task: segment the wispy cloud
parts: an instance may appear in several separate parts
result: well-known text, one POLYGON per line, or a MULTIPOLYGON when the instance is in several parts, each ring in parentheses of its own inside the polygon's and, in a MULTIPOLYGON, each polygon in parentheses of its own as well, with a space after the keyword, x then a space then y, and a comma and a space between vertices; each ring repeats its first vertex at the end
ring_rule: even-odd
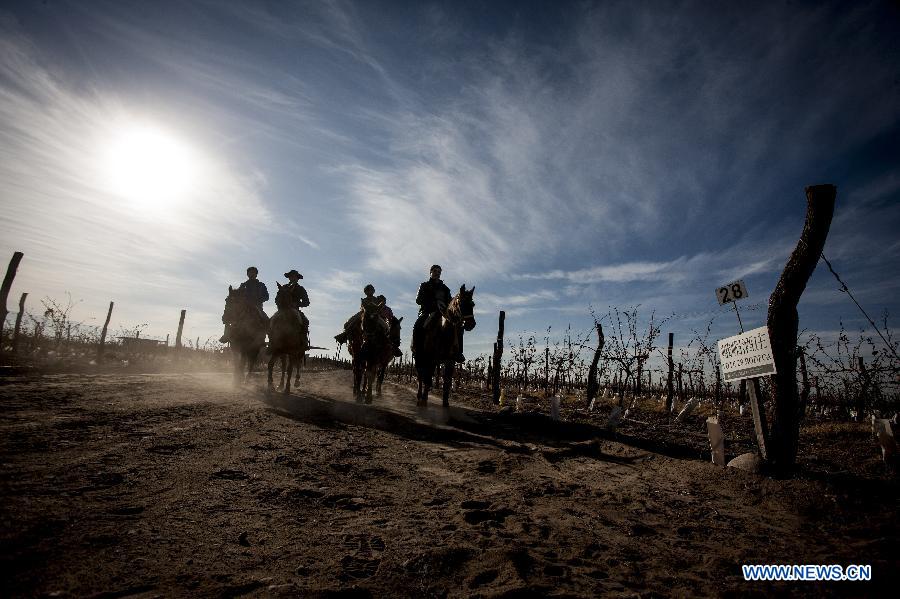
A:
MULTIPOLYGON (((266 181, 251 170, 243 172, 219 158, 214 149, 193 145, 188 137, 183 142, 190 147, 193 174, 199 181, 181 201, 166 213, 150 215, 124 197, 119 196, 104 183, 103 158, 105 147, 123 127, 147 120, 147 115, 128 110, 115 94, 91 87, 75 89, 64 78, 43 64, 40 50, 4 22, 0 45, 0 77, 5 83, 0 91, 0 193, 7 199, 1 216, 5 241, 29 255, 28 268, 23 270, 21 282, 32 281, 31 290, 45 288, 51 280, 55 288, 100 292, 113 297, 129 297, 142 307, 154 302, 154 296, 174 293, 187 302, 192 279, 204 272, 205 262, 221 248, 265 231, 278 231, 282 226, 263 203, 266 181)), ((157 124, 165 129, 165 120, 157 118, 157 124)), ((302 238, 286 229, 283 234, 302 238)))

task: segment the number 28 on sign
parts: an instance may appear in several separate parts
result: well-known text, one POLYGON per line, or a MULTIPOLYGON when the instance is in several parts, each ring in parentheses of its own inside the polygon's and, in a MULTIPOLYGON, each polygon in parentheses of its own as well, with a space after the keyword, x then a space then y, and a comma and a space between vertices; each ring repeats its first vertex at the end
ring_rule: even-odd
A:
POLYGON ((717 298, 720 305, 749 297, 746 287, 743 280, 738 280, 716 289, 717 298))

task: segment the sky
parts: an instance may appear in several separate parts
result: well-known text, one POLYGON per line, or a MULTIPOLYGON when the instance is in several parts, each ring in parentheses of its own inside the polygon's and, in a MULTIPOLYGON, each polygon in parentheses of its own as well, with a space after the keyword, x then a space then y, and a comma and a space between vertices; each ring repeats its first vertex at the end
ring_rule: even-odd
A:
MULTIPOLYGON (((25 252, 10 298, 29 292, 28 311, 41 312, 40 298, 74 298, 73 319, 101 325, 109 301, 115 301, 112 329, 146 323, 145 337, 174 337, 180 309, 186 309, 185 337, 218 337, 226 287, 242 282, 246 266, 255 265, 272 293, 286 270, 297 268, 310 295, 311 343, 331 348, 343 321, 358 308, 363 285, 372 283, 404 321, 404 345, 416 314, 415 293, 432 263, 440 263, 448 287, 475 286, 477 326, 466 338, 467 357, 490 351, 500 310, 506 310, 507 339, 592 329, 591 313, 636 306, 643 319, 655 312, 680 346, 712 319, 712 339, 738 333, 733 311, 716 303, 715 287, 743 278, 751 296, 740 303, 745 329, 764 325, 766 303, 803 227, 806 185, 833 182, 839 191, 825 254, 872 317, 900 314, 900 12, 895 3, 521 2, 151 2, 4 2, 0 16, 0 257, 25 252)), ((799 304, 801 329, 832 336, 842 321, 853 331, 866 322, 821 263, 799 304)))

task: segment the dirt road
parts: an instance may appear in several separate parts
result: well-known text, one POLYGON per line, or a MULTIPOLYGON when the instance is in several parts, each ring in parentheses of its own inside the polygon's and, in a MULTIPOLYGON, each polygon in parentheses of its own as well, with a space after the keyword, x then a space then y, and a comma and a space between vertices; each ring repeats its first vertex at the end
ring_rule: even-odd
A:
POLYGON ((301 389, 291 396, 268 395, 253 387, 234 390, 226 374, 64 376, 0 378, 0 523, 2 593, 15 596, 420 596, 708 596, 789 591, 812 595, 845 594, 873 596, 897 581, 897 496, 872 489, 848 489, 808 480, 775 481, 695 460, 676 459, 593 437, 589 428, 464 408, 415 410, 410 391, 393 386, 371 407, 350 402, 348 372, 305 373, 301 389), (873 564, 873 583, 744 583, 739 565, 747 563, 873 564))

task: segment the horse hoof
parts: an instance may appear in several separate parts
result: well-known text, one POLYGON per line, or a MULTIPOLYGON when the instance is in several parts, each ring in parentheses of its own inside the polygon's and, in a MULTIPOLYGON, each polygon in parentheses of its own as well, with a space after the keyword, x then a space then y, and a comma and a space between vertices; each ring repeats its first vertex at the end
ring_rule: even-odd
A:
POLYGON ((290 388, 285 387, 282 391, 283 394, 288 395, 290 394, 290 388))

